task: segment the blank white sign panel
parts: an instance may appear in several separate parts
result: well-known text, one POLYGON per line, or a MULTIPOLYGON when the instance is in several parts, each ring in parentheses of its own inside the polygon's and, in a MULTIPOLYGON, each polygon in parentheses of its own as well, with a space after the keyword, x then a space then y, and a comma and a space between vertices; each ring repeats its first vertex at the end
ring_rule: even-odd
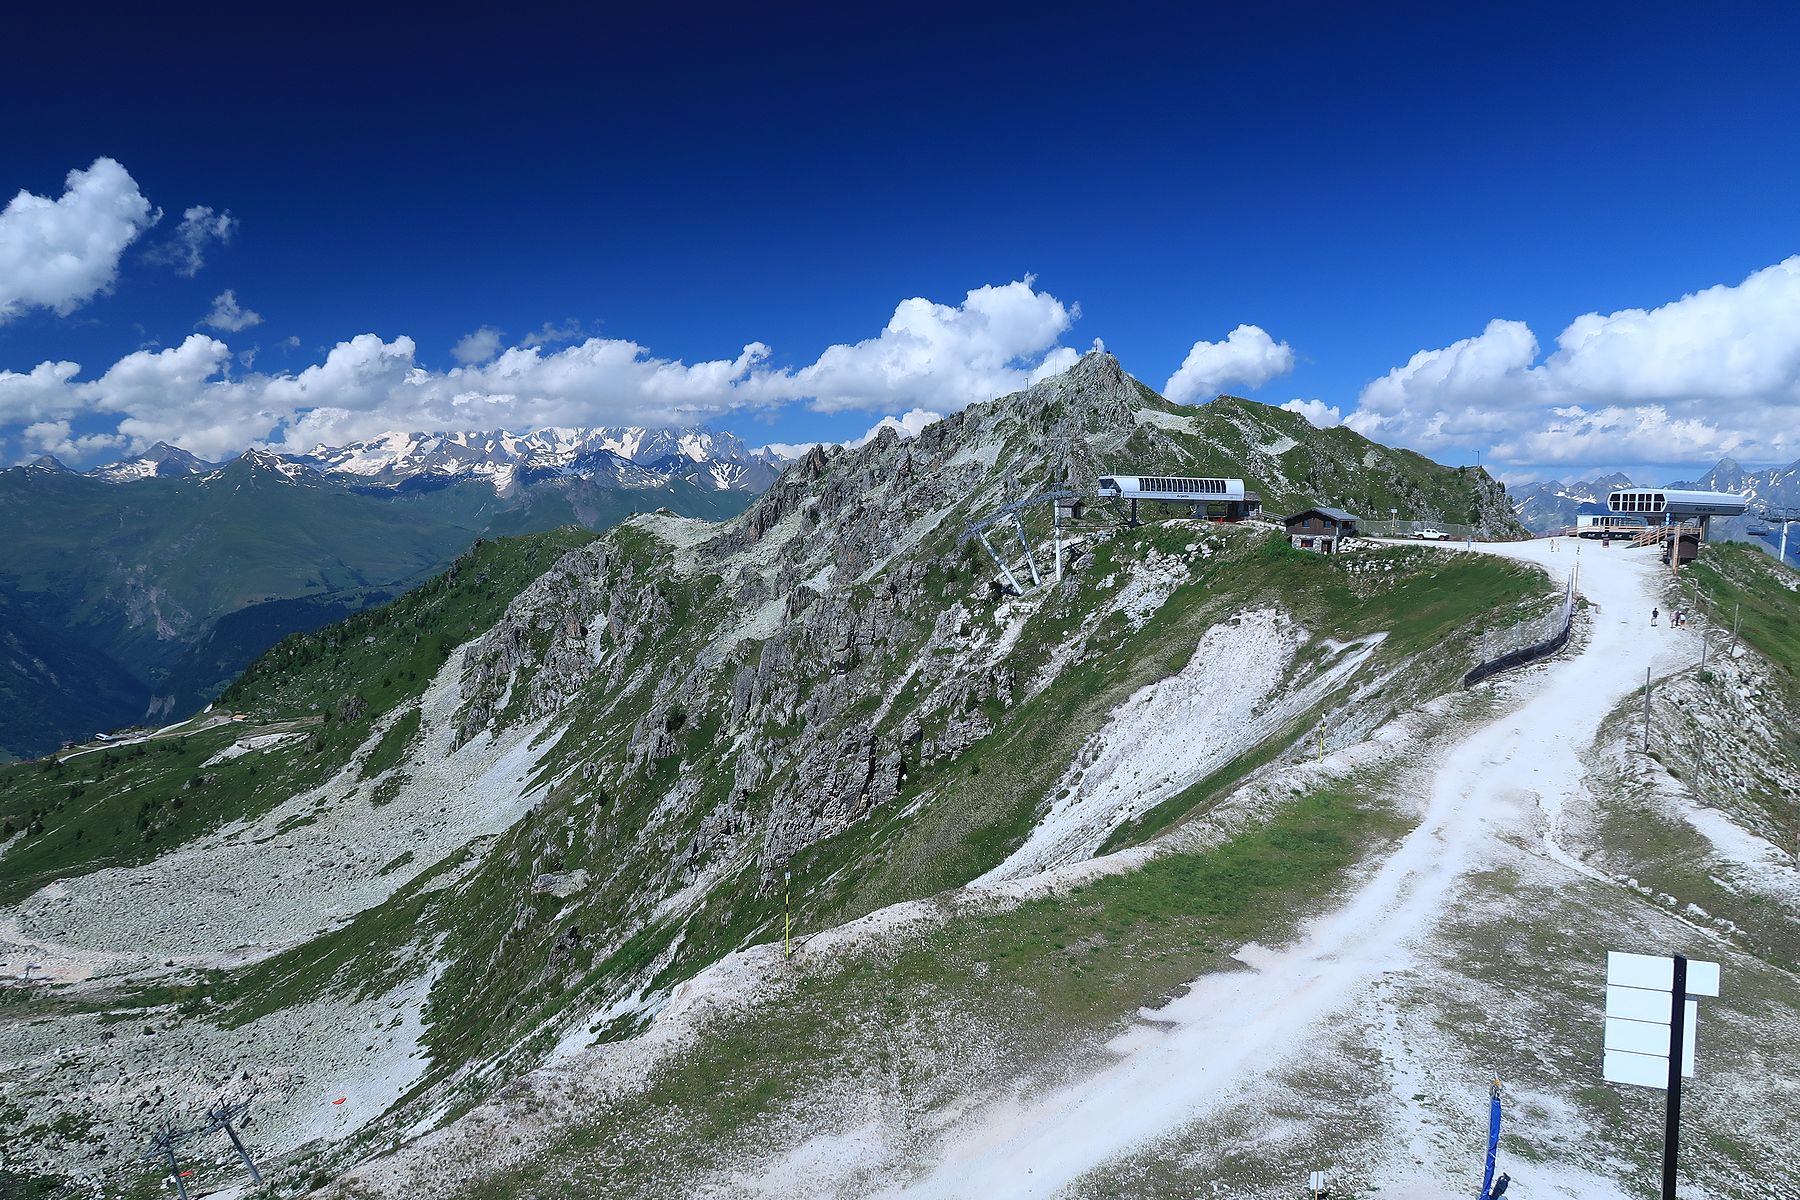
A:
POLYGON ((1606 1081, 1658 1088, 1667 1088, 1667 1058, 1609 1050, 1604 1053, 1603 1076, 1606 1081))
POLYGON ((1607 984, 1612 985, 1667 991, 1672 989, 1673 961, 1671 957, 1614 952, 1609 952, 1607 958, 1607 984))
MULTIPOLYGON (((1610 1081, 1665 1087, 1667 1078, 1667 1053, 1670 1029, 1668 1024, 1608 1018, 1605 1023, 1603 1076, 1610 1081)), ((1695 1073, 1695 1049, 1697 1041, 1697 1002, 1689 1001, 1685 1004, 1684 1031, 1682 1050, 1682 1076, 1693 1077, 1695 1073)))
MULTIPOLYGON (((1673 984, 1673 961, 1672 957, 1608 952, 1607 984, 1670 992, 1673 984)), ((1687 966, 1686 995, 1719 996, 1720 972, 1719 963, 1690 959, 1687 966)))
POLYGON ((1604 1048, 1610 1051, 1614 1050, 1646 1055, 1667 1056, 1670 1040, 1670 1025, 1615 1018, 1608 1018, 1605 1022, 1604 1048))
POLYGON ((1660 992, 1630 987, 1608 986, 1606 990, 1605 1015, 1610 1018, 1619 1018, 1638 1021, 1659 1022, 1666 1026, 1671 1019, 1671 1000, 1669 991, 1660 992))
POLYGON ((1688 964, 1686 984, 1686 994, 1690 995, 1716 997, 1720 995, 1720 968, 1718 963, 1694 960, 1690 960, 1688 964))

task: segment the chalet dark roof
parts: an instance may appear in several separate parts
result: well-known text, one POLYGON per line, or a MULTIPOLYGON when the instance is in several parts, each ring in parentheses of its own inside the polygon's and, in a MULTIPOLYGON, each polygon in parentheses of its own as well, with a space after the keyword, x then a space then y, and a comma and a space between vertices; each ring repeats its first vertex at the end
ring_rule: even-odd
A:
POLYGON ((1338 524, 1353 524, 1359 522, 1361 518, 1341 509, 1321 506, 1302 510, 1285 519, 1290 523, 1298 521, 1311 514, 1316 514, 1327 518, 1338 524))

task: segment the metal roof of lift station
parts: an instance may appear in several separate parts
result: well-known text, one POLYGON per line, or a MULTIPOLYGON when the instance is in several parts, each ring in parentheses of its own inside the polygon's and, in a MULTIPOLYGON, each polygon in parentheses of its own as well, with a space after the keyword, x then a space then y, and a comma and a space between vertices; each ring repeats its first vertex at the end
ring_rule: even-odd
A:
POLYGON ((1698 517, 1702 518, 1739 516, 1747 511, 1749 503, 1746 497, 1730 493, 1666 488, 1629 488, 1610 492, 1607 505, 1611 512, 1656 515, 1664 514, 1677 518, 1698 517))

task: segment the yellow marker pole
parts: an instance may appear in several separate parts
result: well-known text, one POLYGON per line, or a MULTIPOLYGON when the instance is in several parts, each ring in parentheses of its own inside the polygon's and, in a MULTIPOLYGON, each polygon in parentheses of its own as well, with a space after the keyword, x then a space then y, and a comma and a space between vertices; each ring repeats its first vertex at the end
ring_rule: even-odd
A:
POLYGON ((1322 764, 1323 754, 1323 731, 1321 725, 1318 730, 1318 762, 1322 764))
POLYGON ((784 872, 784 960, 789 959, 791 952, 791 905, 790 901, 791 883, 791 872, 784 872))

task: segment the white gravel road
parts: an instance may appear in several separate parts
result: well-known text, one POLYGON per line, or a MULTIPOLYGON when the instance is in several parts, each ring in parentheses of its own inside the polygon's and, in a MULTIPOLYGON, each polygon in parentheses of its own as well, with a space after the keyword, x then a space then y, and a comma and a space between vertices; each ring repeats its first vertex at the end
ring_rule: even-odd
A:
MULTIPOLYGON (((1335 1017, 1369 1003, 1371 980, 1408 969, 1428 943, 1459 879, 1510 838, 1554 836, 1557 814, 1584 783, 1582 757, 1598 717, 1643 681, 1646 668, 1667 669, 1688 661, 1684 635, 1647 626, 1658 591, 1653 561, 1627 552, 1576 554, 1540 541, 1479 548, 1541 565, 1561 580, 1580 562, 1582 592, 1595 606, 1591 633, 1578 652, 1541 669, 1546 677, 1521 705, 1480 728, 1443 756, 1423 819, 1392 856, 1341 907, 1311 923, 1291 945, 1276 951, 1248 945, 1239 952, 1244 971, 1209 975, 1113 1044, 1119 1059, 1106 1069, 1063 1089, 1020 1103, 977 1110, 948 1130, 927 1174, 887 1194, 914 1197, 1043 1197, 1057 1194, 1085 1174, 1203 1117, 1323 1041, 1335 1017)), ((1603 1197, 1622 1194, 1600 1178, 1568 1178, 1564 1192, 1543 1178, 1534 1194, 1603 1197)), ((1445 1195, 1427 1181, 1408 1180, 1409 1196, 1445 1195)))

